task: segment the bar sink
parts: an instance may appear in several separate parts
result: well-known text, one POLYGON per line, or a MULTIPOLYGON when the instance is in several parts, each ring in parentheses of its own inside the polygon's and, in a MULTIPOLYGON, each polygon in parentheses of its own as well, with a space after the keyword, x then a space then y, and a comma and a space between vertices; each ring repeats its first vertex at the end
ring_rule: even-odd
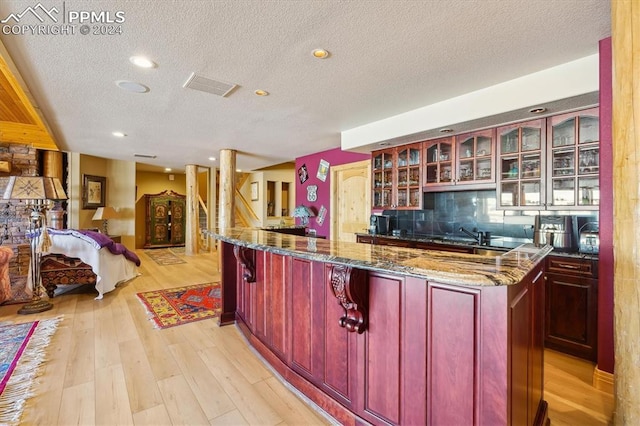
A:
POLYGON ((474 250, 474 254, 482 256, 491 257, 501 256, 503 255, 508 252, 506 250, 502 250, 485 248, 481 248, 475 247, 474 250))

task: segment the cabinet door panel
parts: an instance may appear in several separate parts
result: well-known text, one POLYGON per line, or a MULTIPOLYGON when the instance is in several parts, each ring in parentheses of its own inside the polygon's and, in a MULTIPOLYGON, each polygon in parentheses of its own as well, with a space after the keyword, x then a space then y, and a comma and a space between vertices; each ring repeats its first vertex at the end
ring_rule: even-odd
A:
POLYGON ((269 254, 271 257, 271 283, 270 292, 271 306, 267 313, 270 318, 270 323, 269 334, 272 349, 283 359, 285 360, 287 336, 287 316, 288 308, 287 285, 290 281, 290 257, 273 254, 269 254))
POLYGON ((167 201, 163 199, 151 199, 150 204, 150 211, 151 215, 150 219, 151 235, 151 244, 164 244, 169 243, 169 206, 167 201))
POLYGON ((478 351, 479 338, 477 326, 477 319, 479 294, 429 283, 428 307, 427 362, 427 393, 428 397, 427 406, 428 424, 459 425, 474 424, 474 413, 478 410, 476 395, 479 356, 478 351), (456 358, 453 363, 458 367, 454 369, 448 368, 452 357, 456 358))
POLYGON ((293 258, 292 263, 292 308, 291 317, 293 322, 292 339, 292 360, 293 366, 307 375, 312 375, 312 351, 311 338, 312 334, 311 309, 312 305, 311 282, 311 262, 305 260, 293 258))
POLYGON ((597 210, 600 198, 599 189, 599 108, 585 110, 551 117, 548 121, 548 137, 551 141, 551 148, 548 154, 548 180, 547 187, 549 196, 547 202, 547 209, 576 209, 597 210))
MULTIPOLYGON (((327 391, 347 406, 352 406, 356 371, 356 363, 349 362, 356 359, 356 343, 357 333, 351 333, 339 325, 339 320, 345 313, 344 309, 334 295, 330 285, 324 284, 326 302, 324 320, 324 328, 326 332, 324 351, 325 364, 323 381, 324 387, 327 391)), ((329 276, 331 265, 326 265, 325 272, 325 278, 329 276)))
POLYGON ((573 355, 592 360, 596 358, 596 339, 597 313, 596 280, 573 276, 564 275, 548 274, 546 289, 546 323, 545 342, 547 346, 573 355))
POLYGON ((400 423, 401 356, 400 349, 401 323, 401 291, 403 282, 400 278, 379 276, 371 273, 369 279, 369 323, 365 338, 365 349, 367 356, 367 362, 365 366, 365 387, 364 408, 365 412, 395 425, 400 423))
POLYGON ((544 205, 545 187, 544 183, 545 135, 545 119, 541 119, 497 127, 498 150, 497 173, 498 184, 497 189, 498 209, 539 209, 544 205))

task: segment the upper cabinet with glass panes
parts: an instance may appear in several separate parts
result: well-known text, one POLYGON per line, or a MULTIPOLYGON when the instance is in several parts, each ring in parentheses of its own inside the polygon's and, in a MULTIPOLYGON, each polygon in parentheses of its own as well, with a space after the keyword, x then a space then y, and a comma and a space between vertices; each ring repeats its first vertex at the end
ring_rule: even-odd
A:
POLYGON ((548 176, 546 188, 547 192, 547 208, 559 210, 576 208, 585 210, 598 209, 600 197, 599 190, 599 112, 598 107, 586 110, 564 114, 549 118, 547 129, 549 141, 549 148, 547 152, 548 176))
POLYGON ((544 163, 545 141, 545 119, 540 119, 497 127, 498 150, 497 171, 498 175, 497 196, 497 207, 504 209, 534 209, 538 210, 544 208, 544 163))
POLYGON ((469 189, 495 189, 495 129, 488 129, 456 136, 431 140, 424 142, 424 191, 460 190, 469 189))
POLYGON ((422 183, 421 179, 422 171, 422 144, 418 143, 372 152, 372 208, 377 209, 419 209, 422 205, 422 183))

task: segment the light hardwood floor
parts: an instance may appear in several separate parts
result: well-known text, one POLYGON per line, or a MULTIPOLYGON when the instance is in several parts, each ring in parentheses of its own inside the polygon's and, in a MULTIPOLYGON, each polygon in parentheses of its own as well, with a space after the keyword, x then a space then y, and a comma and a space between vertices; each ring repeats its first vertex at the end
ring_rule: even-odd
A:
MULTIPOLYGON (((317 425, 330 423, 281 383, 251 350, 234 326, 218 327, 215 320, 206 320, 163 330, 154 329, 136 295, 140 292, 219 280, 217 254, 181 255, 188 263, 161 267, 145 255, 143 251, 137 251, 142 261, 140 276, 109 293, 101 301, 94 300, 95 293, 81 292, 60 295, 53 299, 54 309, 38 315, 24 316, 15 314, 20 305, 0 306, 0 320, 21 322, 63 316, 62 321, 48 348, 48 357, 34 390, 36 396, 28 401, 21 425, 244 425, 317 425)), ((545 399, 549 402, 552 425, 597 425, 610 423, 613 409, 613 397, 590 386, 593 368, 591 364, 547 350, 545 364, 545 399)))

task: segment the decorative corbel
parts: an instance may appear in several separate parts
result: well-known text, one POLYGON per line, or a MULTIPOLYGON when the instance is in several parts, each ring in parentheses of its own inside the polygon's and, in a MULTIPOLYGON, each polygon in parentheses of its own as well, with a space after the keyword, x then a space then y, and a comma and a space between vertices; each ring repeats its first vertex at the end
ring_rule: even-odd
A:
POLYGON ((245 247, 234 245, 233 252, 236 259, 244 268, 243 278, 246 282, 251 283, 256 281, 255 274, 255 264, 253 255, 254 251, 245 247))
POLYGON ((339 325, 351 332, 356 332, 361 334, 366 330, 367 324, 368 292, 368 284, 367 273, 362 270, 343 265, 332 265, 329 276, 329 282, 332 288, 334 295, 345 310, 345 314, 339 319, 339 325))

